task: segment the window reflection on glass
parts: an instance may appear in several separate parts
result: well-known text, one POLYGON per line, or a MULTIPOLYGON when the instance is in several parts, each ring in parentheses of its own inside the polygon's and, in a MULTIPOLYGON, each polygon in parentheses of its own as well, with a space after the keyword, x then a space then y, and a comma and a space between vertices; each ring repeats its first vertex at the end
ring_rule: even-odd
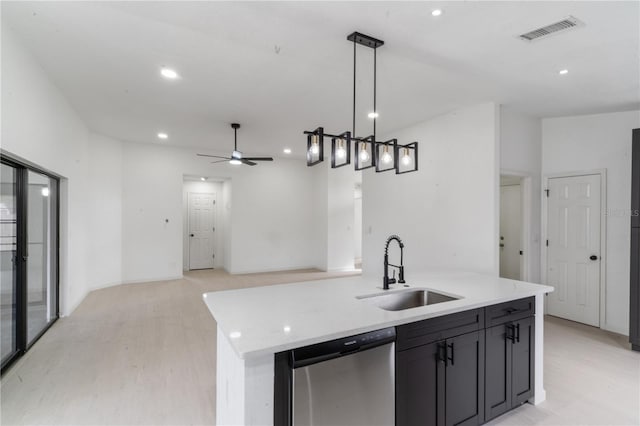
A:
POLYGON ((16 351, 16 259, 17 239, 16 210, 16 168, 1 163, 0 182, 0 348, 2 363, 16 351))
POLYGON ((56 316, 55 284, 57 271, 55 255, 56 239, 56 199, 51 195, 56 193, 56 181, 44 175, 28 171, 28 186, 27 233, 28 238, 27 257, 27 343, 37 337, 56 316))

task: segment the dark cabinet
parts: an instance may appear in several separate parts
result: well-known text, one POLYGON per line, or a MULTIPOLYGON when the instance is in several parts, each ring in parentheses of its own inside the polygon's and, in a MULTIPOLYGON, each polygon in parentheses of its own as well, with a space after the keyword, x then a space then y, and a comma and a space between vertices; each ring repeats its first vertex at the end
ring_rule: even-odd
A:
POLYGON ((636 228, 640 226, 640 203, 640 129, 633 129, 632 164, 632 196, 631 205, 632 211, 631 226, 636 228))
POLYGON ((630 291, 630 318, 629 339, 632 345, 633 350, 640 351, 640 129, 633 129, 632 184, 631 204, 632 208, 631 227, 630 291))
POLYGON ((640 351, 640 228, 631 228, 631 264, 630 283, 631 287, 630 296, 631 300, 630 313, 630 335, 629 339, 632 345, 632 349, 636 351, 640 351))
POLYGON ((445 392, 444 405, 445 416, 443 425, 478 425, 484 422, 484 380, 485 376, 484 369, 484 330, 476 332, 467 334, 448 339, 444 343, 443 351, 446 356, 445 361, 440 363, 445 365, 445 378, 444 382, 445 392))
POLYGON ((433 328, 429 327, 429 321, 398 327, 397 348, 407 347, 407 342, 401 336, 415 342, 416 336, 423 335, 419 330, 432 330, 428 335, 436 336, 442 333, 451 337, 426 343, 403 350, 398 351, 396 355, 396 424, 404 426, 417 425, 425 426, 476 425, 484 422, 484 330, 478 330, 481 318, 475 321, 475 331, 456 336, 456 331, 466 330, 470 327, 468 319, 473 317, 474 312, 468 312, 464 315, 456 314, 450 318, 442 317, 433 323, 433 328), (461 321, 465 324, 462 327, 436 331, 445 323, 451 324, 461 321))
POLYGON ((509 322, 486 329, 485 349, 486 353, 485 370, 485 420, 488 421, 525 402, 534 395, 534 386, 535 324, 534 317, 528 317, 513 322, 509 322))
POLYGON ((438 407, 438 394, 442 392, 444 385, 444 364, 439 360, 441 342, 435 342, 396 353, 396 425, 408 426, 439 425, 438 418, 444 419, 444 408, 438 407))

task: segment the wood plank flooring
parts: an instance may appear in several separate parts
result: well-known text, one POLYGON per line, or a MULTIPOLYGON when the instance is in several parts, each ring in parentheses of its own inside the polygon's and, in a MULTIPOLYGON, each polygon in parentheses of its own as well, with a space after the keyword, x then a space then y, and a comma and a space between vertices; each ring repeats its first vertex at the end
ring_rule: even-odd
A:
MULTIPOLYGON (((321 279, 345 274, 329 274, 316 271, 299 271, 231 276, 222 271, 192 271, 180 280, 119 286, 91 292, 71 317, 60 319, 1 380, 1 425, 213 425, 215 421, 215 365, 216 325, 201 299, 202 292, 321 279)), ((548 316, 545 326, 545 374, 547 401, 536 407, 527 404, 491 423, 510 425, 546 424, 551 425, 605 424, 640 425, 640 354, 631 352, 623 337, 548 316)))

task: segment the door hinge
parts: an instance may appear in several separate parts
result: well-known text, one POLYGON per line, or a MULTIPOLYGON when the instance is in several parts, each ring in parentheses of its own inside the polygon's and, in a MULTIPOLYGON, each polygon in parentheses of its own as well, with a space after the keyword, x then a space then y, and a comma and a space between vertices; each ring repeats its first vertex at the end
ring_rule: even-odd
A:
POLYGON ((520 249, 519 253, 522 257, 523 254, 523 251, 521 250, 520 249))
POLYGON ((215 232, 215 227, 213 227, 212 230, 213 231, 215 232))
POLYGON ((550 190, 549 189, 545 189, 544 192, 546 193, 546 197, 549 198, 550 192, 550 190))
POLYGON ((215 254, 212 254, 212 258, 215 258, 215 254))
POLYGON ((546 243, 547 248, 549 245, 549 241, 547 238, 546 243))
POLYGON ((213 200, 213 204, 215 205, 216 204, 216 200, 213 200))

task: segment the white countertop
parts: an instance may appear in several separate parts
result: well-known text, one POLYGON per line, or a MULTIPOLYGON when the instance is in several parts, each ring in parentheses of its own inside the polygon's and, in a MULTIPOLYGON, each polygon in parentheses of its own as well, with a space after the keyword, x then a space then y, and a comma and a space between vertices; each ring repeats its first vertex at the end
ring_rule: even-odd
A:
POLYGON ((552 292, 553 287, 470 273, 448 273, 408 275, 407 280, 411 288, 424 288, 463 298, 458 300, 399 311, 386 311, 359 297, 368 295, 408 290, 401 285, 392 285, 390 291, 381 290, 381 280, 359 276, 205 293, 203 299, 216 320, 219 328, 226 336, 239 357, 243 359, 269 354, 379 329, 531 296, 552 292))

